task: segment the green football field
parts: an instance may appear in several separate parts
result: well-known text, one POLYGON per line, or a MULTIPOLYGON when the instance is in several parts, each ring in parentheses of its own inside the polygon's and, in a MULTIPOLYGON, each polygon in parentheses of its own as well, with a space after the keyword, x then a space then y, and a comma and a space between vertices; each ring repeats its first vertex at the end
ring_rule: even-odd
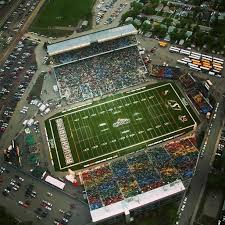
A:
POLYGON ((31 28, 32 31, 42 33, 48 33, 55 32, 52 30, 48 28, 54 28, 54 26, 69 26, 76 27, 80 20, 80 19, 89 20, 91 19, 91 14, 92 8, 95 2, 95 0, 75 0, 77 1, 71 0, 49 0, 45 2, 45 3, 39 14, 32 25, 31 28))
POLYGON ((46 122, 46 128, 49 146, 54 164, 56 170, 64 170, 70 168, 76 170, 129 153, 145 148, 146 146, 155 144, 192 130, 196 122, 192 115, 193 113, 190 107, 175 85, 171 83, 163 83, 163 84, 145 87, 141 89, 121 94, 116 94, 111 97, 105 98, 85 106, 58 114, 50 118, 46 122), (71 160, 67 161, 68 153, 71 160))

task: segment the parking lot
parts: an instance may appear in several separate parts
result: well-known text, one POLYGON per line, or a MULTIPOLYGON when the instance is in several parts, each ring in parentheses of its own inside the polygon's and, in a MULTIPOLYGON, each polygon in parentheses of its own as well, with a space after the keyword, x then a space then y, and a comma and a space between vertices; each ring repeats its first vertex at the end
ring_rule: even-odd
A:
POLYGON ((35 8, 39 1, 37 0, 23 0, 18 3, 20 3, 18 7, 11 11, 11 13, 8 17, 4 22, 0 30, 0 50, 2 50, 8 46, 13 40, 22 27, 24 23, 29 16, 35 8))
POLYGON ((76 220, 76 224, 83 225, 91 222, 88 206, 74 198, 70 197, 61 191, 52 187, 21 172, 7 164, 3 164, 0 168, 0 182, 0 190, 1 192, 0 197, 1 201, 7 202, 7 204, 4 204, 9 212, 12 208, 15 215, 15 217, 22 221, 27 220, 32 220, 34 224, 44 224, 48 225, 55 224, 73 224, 76 220))
POLYGON ((121 17, 130 7, 130 5, 131 1, 117 0, 99 0, 101 1, 97 1, 97 2, 94 9, 95 10, 94 15, 93 25, 95 26, 102 25, 106 25, 111 24, 118 25, 121 17))
MULTIPOLYGON (((36 47, 36 43, 24 39, 19 42, 4 64, 0 66, 0 107, 1 111, 0 112, 1 116, 0 123, 0 135, 2 135, 7 127, 10 119, 12 116, 17 103, 22 97, 25 91, 37 69, 34 52, 34 48, 36 47)), ((24 110, 24 114, 27 109, 24 110)))

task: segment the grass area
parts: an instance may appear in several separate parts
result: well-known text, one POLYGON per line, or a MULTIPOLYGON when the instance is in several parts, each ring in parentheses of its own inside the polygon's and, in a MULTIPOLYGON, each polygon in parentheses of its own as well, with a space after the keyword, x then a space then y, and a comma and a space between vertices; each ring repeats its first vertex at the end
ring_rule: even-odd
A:
POLYGON ((159 208, 152 211, 149 215, 142 219, 139 219, 138 221, 138 225, 171 225, 175 224, 175 222, 177 214, 178 207, 178 203, 174 202, 176 203, 171 203, 167 205, 165 205, 159 208))
POLYGON ((29 94, 29 98, 32 99, 32 98, 36 98, 40 99, 41 92, 43 84, 44 78, 44 73, 41 73, 37 79, 30 93, 29 94))
POLYGON ((55 37, 53 38, 62 37, 66 37, 72 35, 73 31, 64 30, 52 29, 44 28, 40 28, 32 27, 32 32, 33 32, 44 35, 48 37, 55 37))
MULTIPOLYGON (((45 32, 45 30, 43 30, 49 28, 47 27, 62 26, 67 26, 71 25, 73 27, 77 26, 78 22, 82 19, 86 19, 90 21, 92 13, 91 13, 95 0, 68 0, 64 1, 60 0, 48 0, 46 2, 37 18, 35 20, 31 28, 32 31, 40 33, 45 32)), ((49 32, 51 33, 51 29, 49 32)))
POLYGON ((48 138, 51 144, 50 147, 56 171, 71 168, 78 169, 106 160, 140 150, 148 145, 185 133, 193 129, 195 121, 192 116, 193 112, 187 109, 187 104, 175 85, 171 83, 158 84, 160 85, 149 86, 143 89, 128 93, 116 94, 111 97, 99 100, 87 106, 58 114, 46 121, 46 127, 48 138), (57 124, 59 120, 63 121, 64 128, 74 163, 69 164, 66 163, 62 148, 62 144, 60 140, 57 124))

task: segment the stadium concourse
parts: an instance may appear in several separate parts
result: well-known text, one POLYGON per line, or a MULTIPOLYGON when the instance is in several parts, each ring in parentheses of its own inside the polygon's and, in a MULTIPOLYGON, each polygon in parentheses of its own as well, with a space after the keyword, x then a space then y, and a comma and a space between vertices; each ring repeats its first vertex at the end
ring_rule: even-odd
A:
POLYGON ((66 99, 68 104, 74 103, 101 96, 105 94, 112 93, 124 88, 139 84, 149 79, 146 68, 139 53, 135 36, 137 34, 137 30, 131 25, 126 25, 126 26, 109 29, 97 32, 49 45, 47 48, 48 53, 51 58, 51 63, 53 66, 53 72, 56 78, 61 97, 66 99))
POLYGON ((134 211, 140 210, 158 205, 160 201, 171 198, 178 194, 182 193, 185 189, 182 181, 184 181, 192 177, 198 156, 198 151, 196 147, 196 141, 193 136, 174 141, 169 142, 162 147, 154 148, 141 151, 137 153, 131 154, 104 164, 104 165, 85 170, 80 175, 82 181, 83 181, 87 195, 91 214, 93 222, 103 221, 112 217, 118 217, 119 220, 125 217, 129 220, 134 211))

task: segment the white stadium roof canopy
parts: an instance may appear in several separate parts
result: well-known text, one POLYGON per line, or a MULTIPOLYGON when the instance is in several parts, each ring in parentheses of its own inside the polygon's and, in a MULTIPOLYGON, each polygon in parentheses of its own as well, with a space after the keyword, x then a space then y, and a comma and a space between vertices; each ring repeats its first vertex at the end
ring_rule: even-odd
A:
POLYGON ((184 191, 186 189, 185 188, 181 180, 178 180, 171 183, 144 193, 135 196, 119 202, 111 204, 110 205, 93 210, 90 211, 93 223, 94 222, 99 222, 110 218, 116 216, 123 214, 125 214, 128 212, 144 206, 150 204, 152 204, 159 201, 177 194, 184 191))
POLYGON ((79 48, 88 46, 92 43, 97 42, 102 42, 114 39, 125 36, 137 34, 137 29, 136 31, 135 27, 131 24, 123 26, 109 29, 108 29, 92 33, 78 37, 58 42, 47 46, 47 51, 50 56, 73 50, 79 48))

